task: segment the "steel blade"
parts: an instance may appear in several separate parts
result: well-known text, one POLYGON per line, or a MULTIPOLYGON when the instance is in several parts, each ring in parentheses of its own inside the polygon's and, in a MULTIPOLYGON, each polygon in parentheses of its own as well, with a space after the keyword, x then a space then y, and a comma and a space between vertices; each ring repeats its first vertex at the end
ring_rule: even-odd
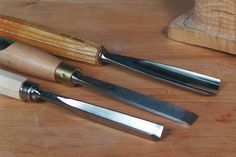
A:
POLYGON ((201 94, 208 95, 212 95, 216 94, 220 86, 220 80, 215 78, 204 75, 186 70, 171 66, 159 63, 141 59, 124 56, 105 52, 100 55, 100 59, 104 62, 112 63, 132 70, 146 75, 152 77, 162 80, 181 87, 186 88, 201 94))
POLYGON ((160 140, 163 132, 164 126, 148 121, 141 119, 125 114, 111 110, 101 107, 87 103, 76 100, 45 91, 40 91, 40 98, 57 104, 64 107, 79 113, 80 115, 84 117, 92 120, 118 129, 139 136, 149 139, 156 140, 160 140))
POLYGON ((118 86, 99 80, 86 76, 84 76, 79 73, 74 73, 72 76, 72 83, 75 84, 79 84, 91 87, 97 90, 126 103, 158 115, 183 124, 190 125, 199 117, 195 114, 182 108, 166 103, 142 94, 122 87, 118 86))

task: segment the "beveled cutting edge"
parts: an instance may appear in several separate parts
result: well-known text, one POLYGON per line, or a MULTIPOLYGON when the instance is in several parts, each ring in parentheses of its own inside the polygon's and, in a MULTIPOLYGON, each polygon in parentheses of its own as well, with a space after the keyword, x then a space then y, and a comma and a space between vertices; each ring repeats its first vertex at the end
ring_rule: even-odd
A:
POLYGON ((19 91, 21 98, 25 101, 37 101, 40 99, 46 100, 68 109, 75 111, 75 113, 79 112, 79 115, 92 120, 118 129, 141 137, 153 140, 160 140, 163 132, 164 126, 148 121, 141 119, 125 114, 121 113, 101 107, 63 96, 58 95, 41 89, 37 84, 31 81, 26 80, 22 85, 19 91))
POLYGON ((76 71, 72 74, 72 76, 71 80, 74 85, 78 85, 76 84, 87 86, 97 90, 117 99, 124 102, 136 107, 166 118, 182 124, 188 125, 192 125, 196 120, 199 116, 194 113, 179 107, 158 100, 140 93, 112 84, 83 75, 80 72, 76 71))
POLYGON ((145 75, 167 82, 180 87, 185 88, 203 95, 214 95, 217 93, 220 86, 221 81, 218 79, 197 73, 186 70, 168 65, 163 64, 156 62, 146 60, 142 59, 134 58, 106 52, 105 48, 100 54, 100 59, 104 62, 110 63, 124 67, 145 75))

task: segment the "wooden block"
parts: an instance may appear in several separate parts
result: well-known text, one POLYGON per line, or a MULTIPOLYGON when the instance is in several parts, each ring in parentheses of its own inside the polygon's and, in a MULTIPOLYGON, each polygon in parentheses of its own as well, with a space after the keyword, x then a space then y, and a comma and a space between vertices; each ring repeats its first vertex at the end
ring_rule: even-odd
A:
POLYGON ((213 49, 222 51, 236 55, 236 0, 196 0, 194 9, 193 9, 181 16, 176 19, 169 25, 168 32, 168 37, 172 39, 186 43, 205 47, 213 49))

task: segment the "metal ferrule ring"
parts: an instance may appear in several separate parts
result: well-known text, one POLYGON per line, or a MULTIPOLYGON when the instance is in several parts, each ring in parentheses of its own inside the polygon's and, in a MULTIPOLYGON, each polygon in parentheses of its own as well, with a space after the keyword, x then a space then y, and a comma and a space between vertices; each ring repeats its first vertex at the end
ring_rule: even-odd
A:
POLYGON ((107 57, 106 59, 105 55, 107 52, 107 50, 102 46, 99 54, 98 57, 101 64, 104 63, 106 63, 107 57))
POLYGON ((23 83, 19 91, 20 98, 24 101, 36 101, 40 99, 40 96, 41 90, 38 84, 35 83, 29 80, 27 80, 24 82, 23 83))
POLYGON ((73 85, 72 80, 72 76, 75 72, 78 73, 82 74, 81 68, 80 70, 79 68, 69 64, 63 62, 61 63, 60 63, 56 69, 54 76, 56 81, 61 83, 69 85, 73 85))

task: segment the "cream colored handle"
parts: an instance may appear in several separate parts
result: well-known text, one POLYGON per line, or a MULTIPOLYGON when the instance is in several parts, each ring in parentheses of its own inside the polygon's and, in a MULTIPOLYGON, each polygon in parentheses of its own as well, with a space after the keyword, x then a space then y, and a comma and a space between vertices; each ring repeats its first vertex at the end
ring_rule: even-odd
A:
POLYGON ((51 81, 55 81, 55 77, 54 74, 57 67, 61 62, 61 60, 37 48, 18 42, 15 42, 8 47, 7 48, 0 51, 0 64, 11 69, 13 69, 19 72, 31 75, 40 78, 51 81))
POLYGON ((19 91, 23 83, 24 82, 28 79, 24 77, 23 77, 7 71, 0 69, 0 94, 3 95, 18 99, 21 99, 19 93, 19 91))
POLYGON ((43 27, 32 24, 23 20, 11 17, 0 15, 0 36, 3 36, 35 46, 61 57, 93 64, 99 64, 99 54, 102 49, 102 45, 97 44, 90 41, 82 40, 63 33, 58 33, 43 27))

